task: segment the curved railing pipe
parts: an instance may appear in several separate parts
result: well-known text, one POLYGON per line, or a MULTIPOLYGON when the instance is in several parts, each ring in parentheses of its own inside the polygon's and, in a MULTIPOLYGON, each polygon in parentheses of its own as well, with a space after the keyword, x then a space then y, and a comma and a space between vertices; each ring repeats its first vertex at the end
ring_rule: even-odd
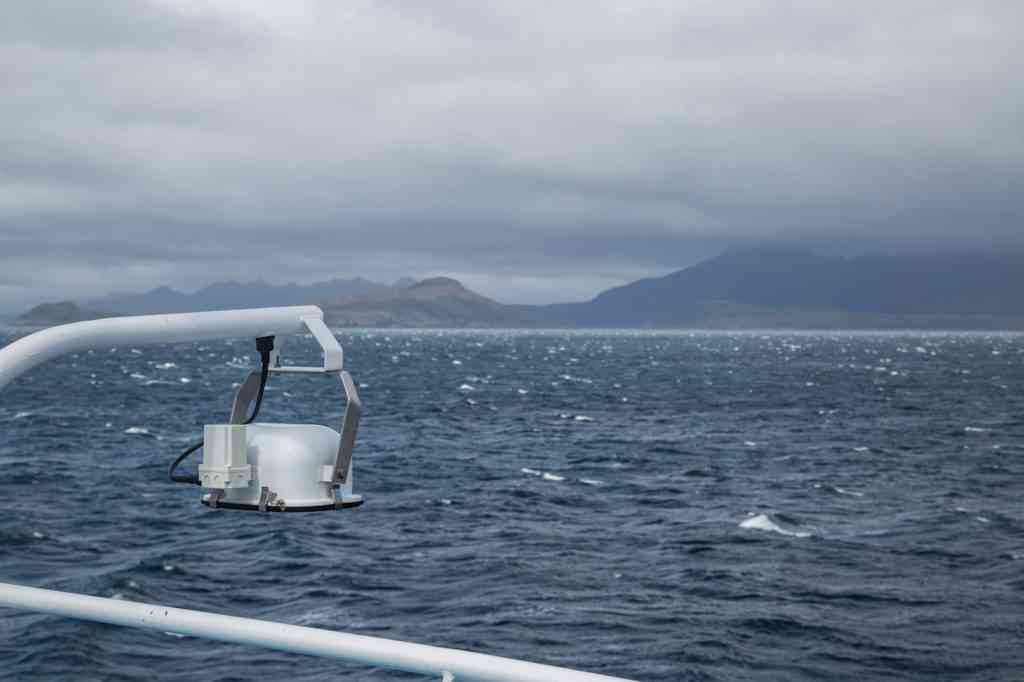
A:
MULTIPOLYGON (((17 377, 37 365, 61 355, 97 348, 130 344, 134 345, 202 341, 241 337, 282 336, 312 331, 311 325, 322 328, 323 311, 315 305, 255 309, 106 318, 51 327, 24 337, 0 349, 0 389, 17 377)), ((334 340, 334 348, 325 348, 325 356, 337 353, 337 357, 324 358, 340 365, 340 349, 334 340)), ((315 334, 318 341, 323 342, 320 335, 315 334)))

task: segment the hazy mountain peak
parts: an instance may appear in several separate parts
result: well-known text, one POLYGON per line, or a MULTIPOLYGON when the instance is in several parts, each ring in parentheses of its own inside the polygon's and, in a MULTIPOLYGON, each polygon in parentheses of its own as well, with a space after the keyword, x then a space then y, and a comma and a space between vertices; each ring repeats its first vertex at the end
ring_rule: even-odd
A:
POLYGON ((359 298, 336 301, 325 308, 325 313, 332 324, 344 326, 391 327, 500 327, 529 326, 534 323, 525 312, 517 307, 503 305, 468 289, 458 280, 448 277, 430 277, 405 288, 359 298))
POLYGON ((424 279, 407 288, 411 289, 426 288, 439 288, 444 287, 462 290, 466 290, 464 286, 456 279, 444 276, 438 276, 424 279))
POLYGON ((412 286, 405 289, 400 292, 402 296, 418 299, 441 299, 445 298, 456 299, 481 303, 488 305, 498 305, 496 302, 467 288, 459 281, 453 278, 441 276, 424 279, 412 286))
POLYGON ((76 322, 104 317, 103 313, 83 309, 71 300, 58 302, 41 304, 19 316, 18 321, 28 324, 60 324, 76 322))

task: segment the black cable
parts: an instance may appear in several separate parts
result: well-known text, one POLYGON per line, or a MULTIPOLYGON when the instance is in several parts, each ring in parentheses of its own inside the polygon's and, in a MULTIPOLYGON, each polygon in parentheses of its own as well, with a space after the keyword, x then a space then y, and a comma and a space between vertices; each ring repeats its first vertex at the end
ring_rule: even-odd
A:
MULTIPOLYGON (((257 337, 257 348, 261 357, 261 366, 260 383, 253 411, 251 415, 242 423, 246 425, 253 423, 259 414, 264 397, 265 387, 269 376, 270 364, 270 354, 274 347, 274 337, 257 337)), ((177 483, 182 483, 202 485, 198 475, 190 474, 177 474, 176 470, 184 460, 204 446, 204 440, 200 440, 190 446, 176 458, 169 468, 168 473, 170 480, 177 483)))
POLYGON ((197 475, 187 474, 175 474, 177 467, 187 458, 192 454, 203 447, 205 440, 200 440, 189 447, 177 457, 170 467, 168 472, 170 480, 177 483, 187 483, 199 485, 201 484, 197 475))

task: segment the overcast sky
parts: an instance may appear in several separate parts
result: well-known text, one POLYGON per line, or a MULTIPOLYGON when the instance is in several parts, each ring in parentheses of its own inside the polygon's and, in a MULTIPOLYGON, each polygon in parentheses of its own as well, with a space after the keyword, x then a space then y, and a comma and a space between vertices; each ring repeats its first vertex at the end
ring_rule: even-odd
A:
POLYGON ((41 301, 169 284, 187 290, 228 278, 300 281, 360 275, 380 280, 447 273, 504 302, 586 299, 607 286, 676 269, 729 246, 776 240, 844 250, 963 247, 1020 248, 1024 240, 1024 1, 912 0, 785 1, 483 0, 181 0, 34 0, 5 4, 0 29, 0 310, 22 310, 41 301))

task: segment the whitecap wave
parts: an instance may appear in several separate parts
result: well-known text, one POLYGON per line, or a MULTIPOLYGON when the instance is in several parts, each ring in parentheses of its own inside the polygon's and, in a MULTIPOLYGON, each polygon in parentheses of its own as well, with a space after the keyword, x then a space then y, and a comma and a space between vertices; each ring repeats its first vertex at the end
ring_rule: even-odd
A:
POLYGON ((740 528, 773 532, 788 536, 802 538, 810 537, 810 532, 788 530, 780 526, 765 514, 759 514, 746 519, 739 524, 740 528))
POLYGON ((840 494, 858 497, 863 497, 864 493, 862 492, 852 491, 836 486, 832 487, 836 492, 840 494))

